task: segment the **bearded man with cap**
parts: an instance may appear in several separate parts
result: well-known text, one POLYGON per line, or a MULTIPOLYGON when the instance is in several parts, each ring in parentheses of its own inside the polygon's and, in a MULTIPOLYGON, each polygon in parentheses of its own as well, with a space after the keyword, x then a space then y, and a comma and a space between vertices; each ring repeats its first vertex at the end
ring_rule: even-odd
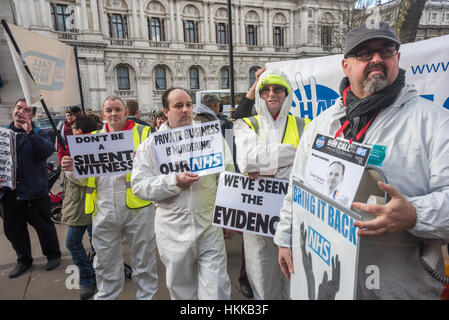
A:
MULTIPOLYGON (((268 70, 261 74, 256 87, 255 100, 255 106, 258 116, 237 120, 234 125, 234 131, 237 154, 237 163, 242 173, 248 173, 250 178, 255 179, 260 176, 270 177, 282 179, 288 179, 300 137, 309 120, 298 118, 289 114, 292 100, 292 93, 291 86, 286 75, 277 70, 268 70)), ((281 299, 287 299, 287 286, 277 262, 277 249, 272 238, 250 233, 243 234, 247 275, 256 300, 281 299)))
POLYGON ((399 68, 400 42, 394 30, 387 23, 381 22, 373 25, 362 25, 352 30, 348 36, 342 66, 346 77, 342 80, 340 88, 341 97, 336 104, 318 116, 307 128, 298 147, 292 172, 289 190, 285 198, 274 240, 279 247, 279 262, 286 277, 297 270, 293 268, 291 256, 292 197, 291 188, 293 179, 303 180, 309 151, 318 132, 370 145, 386 146, 385 155, 381 168, 389 183, 379 183, 379 187, 390 195, 390 200, 384 205, 353 202, 352 207, 371 213, 377 218, 364 222, 354 222, 360 239, 359 264, 357 294, 357 299, 439 299, 444 285, 430 277, 420 264, 419 248, 424 248, 425 258, 428 253, 433 252, 432 259, 426 260, 438 273, 445 274, 441 246, 449 240, 449 138, 449 111, 419 96, 413 85, 405 84, 405 71, 399 68), (366 268, 373 265, 378 267, 379 286, 366 286, 372 273, 365 273, 366 268))

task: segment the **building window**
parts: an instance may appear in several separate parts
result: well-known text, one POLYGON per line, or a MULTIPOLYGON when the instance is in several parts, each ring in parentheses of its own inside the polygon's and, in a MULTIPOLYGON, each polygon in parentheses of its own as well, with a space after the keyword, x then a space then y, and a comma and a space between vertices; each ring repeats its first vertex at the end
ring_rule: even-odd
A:
POLYGON ((129 70, 127 67, 123 66, 119 66, 118 68, 117 66, 117 78, 118 90, 130 90, 130 83, 129 74, 129 70))
POLYGON ((128 39, 128 33, 127 18, 125 15, 115 14, 108 14, 108 18, 109 32, 111 38, 122 39, 128 39))
POLYGON ((284 46, 283 28, 279 27, 274 27, 273 36, 274 47, 275 46, 280 47, 284 46))
POLYGON ((68 5, 60 4, 56 4, 50 3, 53 28, 55 31, 66 32, 74 31, 73 10, 71 13, 69 10, 68 5))
POLYGON ((322 46, 328 47, 331 46, 332 42, 332 36, 331 38, 332 28, 329 26, 323 26, 321 30, 321 42, 322 46))
POLYGON ((194 67, 189 69, 189 79, 190 83, 189 84, 190 89, 198 89, 200 88, 199 81, 199 70, 196 68, 194 67))
POLYGON ((184 20, 184 40, 185 42, 194 43, 198 43, 198 22, 190 20, 186 20, 185 22, 184 20))
POLYGON ((252 67, 249 71, 250 87, 253 85, 256 80, 256 71, 261 68, 257 67, 252 67))
POLYGON ((308 18, 312 18, 313 16, 313 9, 309 9, 308 12, 308 18))
POLYGON ((257 45, 257 26, 252 25, 248 25, 247 27, 247 31, 246 35, 247 45, 257 45))
POLYGON ((220 44, 226 44, 228 43, 227 34, 227 25, 224 23, 218 23, 216 27, 218 29, 216 30, 217 36, 217 43, 220 44))
POLYGON ((224 67, 220 70, 220 88, 223 89, 229 89, 229 72, 228 68, 224 67))
POLYGON ((147 18, 148 26, 149 30, 149 40, 154 41, 165 41, 165 26, 164 19, 162 19, 155 17, 151 17, 153 18, 147 18))
POLYGON ((166 76, 166 72, 164 68, 162 67, 157 67, 156 66, 155 71, 156 90, 165 90, 167 89, 166 76))

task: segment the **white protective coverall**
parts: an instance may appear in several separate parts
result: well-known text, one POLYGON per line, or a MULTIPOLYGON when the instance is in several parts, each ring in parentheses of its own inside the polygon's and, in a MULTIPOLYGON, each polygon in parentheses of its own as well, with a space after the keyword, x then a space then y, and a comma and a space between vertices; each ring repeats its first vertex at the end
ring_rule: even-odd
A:
MULTIPOLYGON (((288 179, 293 163, 296 150, 295 146, 288 144, 282 144, 287 118, 291 105, 292 97, 292 91, 286 96, 276 121, 272 117, 267 108, 266 103, 259 95, 259 85, 264 78, 271 75, 277 75, 283 77, 289 84, 288 77, 276 70, 267 70, 259 78, 255 94, 255 108, 259 117, 259 134, 255 133, 243 120, 237 120, 234 124, 234 132, 237 155, 237 165, 242 173, 259 172, 261 176, 267 176, 282 179, 288 179)), ((277 257, 278 252, 272 238, 244 232, 243 234, 247 275, 256 300, 286 299, 288 295, 288 286, 279 266, 277 257)))
MULTIPOLYGON (((417 215, 416 225, 410 230, 392 233, 382 236, 360 238, 359 268, 357 294, 357 299, 439 299, 444 285, 432 279, 424 270, 418 259, 418 240, 424 240, 428 251, 434 250, 436 254, 432 267, 444 276, 444 267, 441 246, 449 240, 449 111, 419 96, 412 85, 405 85, 395 102, 389 107, 382 109, 366 133, 363 144, 376 144, 386 146, 386 156, 380 169, 385 173, 388 183, 400 191, 416 209, 417 215), (367 279, 372 273, 364 273, 371 264, 379 268, 380 284, 378 289, 368 289, 366 285, 367 279)), ((308 155, 317 133, 333 136, 341 126, 340 120, 346 113, 340 98, 334 106, 328 109, 311 122, 303 134, 297 151, 288 192, 285 198, 274 240, 278 246, 291 247, 292 196, 291 189, 293 179, 303 180, 308 155)), ((296 267, 295 272, 301 272, 296 267)))
POLYGON ((126 192, 125 175, 115 175, 112 176, 97 177, 97 211, 92 218, 92 243, 96 253, 93 264, 96 274, 98 293, 94 296, 95 300, 116 299, 124 288, 124 262, 122 248, 122 236, 126 237, 130 255, 132 271, 132 278, 137 287, 136 299, 153 299, 157 291, 158 284, 155 235, 154 230, 154 204, 138 209, 128 209, 125 202, 126 192))
MULTIPOLYGON (((207 300, 230 299, 231 285, 227 270, 227 257, 222 228, 211 225, 217 189, 218 174, 204 176, 187 188, 179 188, 176 184, 176 172, 165 175, 159 175, 155 153, 154 136, 150 135, 139 147, 134 161, 131 179, 133 193, 142 199, 154 201, 156 209, 155 225, 156 239, 161 260, 166 268, 166 284, 173 300, 207 300)), ((225 143, 225 162, 227 171, 235 171, 229 150, 225 143)), ((157 132, 169 129, 168 124, 164 123, 157 132)))

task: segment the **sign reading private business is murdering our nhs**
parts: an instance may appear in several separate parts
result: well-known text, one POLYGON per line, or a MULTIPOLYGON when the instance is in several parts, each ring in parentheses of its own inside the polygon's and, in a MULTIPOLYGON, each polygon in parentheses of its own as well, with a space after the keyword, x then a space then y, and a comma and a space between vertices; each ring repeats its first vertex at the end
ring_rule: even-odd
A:
POLYGON ((218 120, 204 123, 161 131, 154 133, 154 142, 159 174, 168 174, 174 172, 191 172, 203 176, 224 171, 224 151, 220 123, 218 120))

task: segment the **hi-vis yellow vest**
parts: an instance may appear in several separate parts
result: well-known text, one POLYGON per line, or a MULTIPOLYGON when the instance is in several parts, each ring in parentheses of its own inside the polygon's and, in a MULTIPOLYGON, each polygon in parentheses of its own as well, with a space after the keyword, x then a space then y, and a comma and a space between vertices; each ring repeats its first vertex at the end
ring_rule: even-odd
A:
MULTIPOLYGON (((89 177, 88 179, 86 195, 85 202, 85 214, 95 214, 96 210, 96 196, 97 198, 96 189, 96 177, 89 177)), ((127 172, 126 177, 126 206, 130 209, 136 209, 144 207, 149 205, 153 202, 142 200, 132 193, 131 182, 131 174, 127 172)), ((145 126, 135 123, 133 130, 133 138, 135 149, 136 150, 142 141, 144 141, 148 136, 151 129, 149 126, 145 126)), ((94 134, 98 132, 96 131, 91 133, 94 134)), ((100 134, 102 131, 100 129, 100 134)))
MULTIPOLYGON (((292 115, 288 115, 286 125, 286 127, 284 131, 284 135, 282 141, 283 144, 289 144, 294 145, 296 149, 300 141, 300 137, 308 124, 310 123, 310 119, 304 118, 296 117, 292 115)), ((260 129, 259 120, 259 116, 255 116, 248 118, 241 119, 246 123, 247 123, 250 128, 258 134, 259 134, 259 127, 260 129)))

